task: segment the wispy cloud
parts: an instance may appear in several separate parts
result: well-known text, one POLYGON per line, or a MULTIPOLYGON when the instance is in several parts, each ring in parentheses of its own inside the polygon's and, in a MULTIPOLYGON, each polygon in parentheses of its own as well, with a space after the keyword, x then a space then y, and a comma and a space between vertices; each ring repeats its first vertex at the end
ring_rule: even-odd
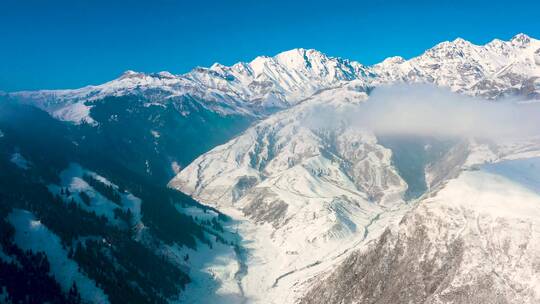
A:
POLYGON ((306 123, 314 128, 329 127, 336 127, 343 124, 372 131, 377 134, 388 135, 408 135, 454 137, 470 137, 485 138, 493 140, 526 137, 540 134, 540 103, 517 103, 511 100, 490 101, 478 98, 469 97, 454 93, 447 90, 426 85, 399 85, 376 88, 365 103, 358 105, 351 105, 337 110, 326 106, 315 107, 307 116, 306 123))

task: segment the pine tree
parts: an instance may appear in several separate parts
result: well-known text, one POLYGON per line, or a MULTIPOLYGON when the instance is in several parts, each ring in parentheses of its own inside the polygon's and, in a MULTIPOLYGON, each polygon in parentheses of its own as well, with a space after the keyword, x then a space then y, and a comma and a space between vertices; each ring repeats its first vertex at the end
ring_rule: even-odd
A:
POLYGON ((68 293, 68 296, 67 303, 72 304, 77 304, 81 303, 81 297, 76 284, 74 281, 73 284, 68 293))

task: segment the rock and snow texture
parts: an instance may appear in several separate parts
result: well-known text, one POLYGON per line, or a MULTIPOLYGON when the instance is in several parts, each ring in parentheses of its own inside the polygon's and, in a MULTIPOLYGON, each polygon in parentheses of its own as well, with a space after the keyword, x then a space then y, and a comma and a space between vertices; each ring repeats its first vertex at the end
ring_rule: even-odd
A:
MULTIPOLYGON (((371 201, 385 205, 387 201, 391 204, 400 194, 405 186, 390 163, 390 151, 377 144, 377 140, 373 134, 342 125, 340 121, 328 122, 319 122, 318 112, 326 108, 318 106, 329 106, 331 110, 352 103, 362 103, 368 96, 348 87, 340 90, 333 90, 334 97, 330 103, 324 92, 289 110, 276 114, 252 127, 236 138, 223 145, 217 147, 198 158, 180 172, 169 184, 173 187, 178 188, 198 199, 216 206, 242 206, 242 198, 263 191, 270 191, 277 195, 277 200, 288 200, 286 197, 279 199, 279 194, 295 195, 304 192, 307 197, 322 197, 356 195, 360 200, 371 201), (325 196, 321 183, 340 186, 336 188, 329 188, 325 196), (307 176, 301 180, 293 180, 298 176, 307 176)), ((280 215, 261 220, 279 226, 280 215)))
POLYGON ((15 233, 14 238, 16 245, 25 250, 29 250, 35 252, 44 252, 50 264, 51 274, 60 285, 63 291, 67 293, 75 282, 76 283, 82 299, 86 302, 91 303, 109 303, 108 298, 101 289, 97 287, 95 282, 89 278, 86 274, 80 271, 77 263, 69 258, 66 250, 62 244, 60 238, 44 226, 31 212, 25 210, 15 209, 8 215, 8 220, 15 229, 15 233))
POLYGON ((529 98, 539 98, 539 88, 540 66, 537 60, 537 51, 540 47, 540 41, 529 37, 523 34, 518 34, 509 41, 504 41, 496 39, 485 45, 476 45, 459 38, 453 41, 443 42, 428 50, 420 56, 406 61, 401 58, 391 58, 373 66, 373 72, 379 76, 376 82, 385 83, 389 81, 396 81, 408 83, 417 82, 425 82, 449 88, 453 91, 475 96, 482 96, 488 98, 495 98, 506 95, 519 95, 529 98))
POLYGON ((261 56, 248 63, 238 63, 230 67, 216 64, 209 68, 197 68, 185 75, 173 75, 166 72, 147 74, 127 71, 119 78, 101 85, 89 86, 74 90, 49 90, 13 93, 13 97, 29 101, 46 110, 54 116, 62 120, 78 123, 85 122, 93 123, 95 121, 88 115, 93 102, 109 96, 138 95, 146 97, 155 104, 171 101, 182 103, 194 102, 203 107, 222 114, 259 115, 288 107, 322 90, 339 86, 349 81, 367 77, 368 73, 363 65, 348 60, 329 57, 315 50, 295 49, 271 57, 261 56))
MULTIPOLYGON (((378 144, 372 134, 337 124, 331 128, 310 123, 310 113, 321 104, 328 105, 325 94, 305 101, 292 109, 281 112, 259 123, 225 145, 219 146, 198 158, 175 177, 168 185, 191 195, 198 200, 232 216, 237 222, 238 233, 244 237, 243 246, 246 251, 248 272, 240 280, 247 299, 252 302, 271 303, 285 303, 296 297, 294 286, 338 260, 351 248, 377 235, 390 222, 397 221, 408 207, 401 197, 407 187, 391 163, 391 152, 378 144)), ((333 99, 336 108, 346 102, 362 102, 367 97, 348 87, 339 91, 341 99, 333 99)))
POLYGON ((540 158, 506 160, 496 163, 483 165, 480 170, 464 171, 455 179, 451 180, 440 190, 421 202, 405 216, 398 226, 388 228, 380 238, 352 254, 334 271, 313 281, 311 289, 300 302, 305 303, 533 303, 540 303, 540 158))
MULTIPOLYGON (((337 117, 327 117, 329 121, 312 120, 311 115, 322 110, 343 107, 350 103, 363 103, 367 95, 358 95, 357 87, 346 86, 339 89, 333 89, 328 100, 325 91, 288 110, 275 114, 255 125, 235 139, 204 154, 180 172, 170 185, 231 216, 237 222, 236 230, 243 238, 241 245, 246 250, 245 261, 247 272, 237 279, 242 287, 242 294, 248 303, 295 303, 318 280, 341 264, 353 252, 376 240, 387 228, 396 226, 413 204, 404 202, 402 198, 407 186, 391 162, 391 151, 381 146, 373 134, 341 123, 337 117)), ((457 140, 436 162, 425 164, 427 193, 435 193, 446 186, 447 181, 464 174, 476 174, 476 170, 462 174, 462 169, 475 170, 482 164, 540 155, 539 139, 532 138, 527 140, 502 142, 498 144, 472 140, 457 140)), ((462 217, 474 212, 473 206, 457 210, 461 212, 439 215, 445 220, 455 220, 454 216, 462 217)), ((462 183, 484 192, 481 181, 467 180, 462 183)), ((519 165, 520 171, 504 170, 508 175, 519 176, 531 166, 519 165)), ((429 221, 431 217, 425 216, 411 227, 421 227, 420 221, 429 221)), ((474 198, 475 194, 463 193, 463 199, 474 198)), ((354 282, 346 282, 343 288, 353 288, 354 282)), ((532 179, 530 172, 522 175, 524 180, 532 179)), ((508 185, 499 183, 495 186, 504 189, 508 185)), ((495 167, 485 167, 483 174, 495 167)), ((421 253, 411 252, 411 257, 416 257, 421 253)), ((529 183, 538 183, 538 176, 529 183)), ((422 248, 433 246, 427 242, 422 248)), ((403 281, 406 273, 399 273, 403 281)), ((341 276, 334 284, 341 284, 341 276)), ((372 296, 384 299, 382 294, 372 296)))
POLYGON ((354 61, 327 56, 315 50, 295 49, 281 53, 273 57, 260 56, 248 63, 241 62, 229 67, 217 63, 208 68, 197 68, 183 75, 173 75, 167 72, 147 74, 128 71, 119 78, 103 84, 72 90, 49 90, 13 93, 9 95, 38 105, 59 119, 79 123, 83 122, 96 123, 89 114, 93 103, 108 96, 140 95, 146 98, 151 105, 175 100, 181 104, 194 102, 203 107, 222 114, 262 115, 297 104, 307 98, 322 91, 339 87, 353 81, 358 82, 366 93, 370 88, 395 82, 416 83, 430 83, 469 95, 495 98, 507 95, 515 95, 538 99, 540 90, 540 41, 519 33, 509 41, 495 40, 485 45, 475 45, 462 39, 440 43, 419 56, 408 60, 398 57, 391 57, 376 65, 366 66, 354 61))

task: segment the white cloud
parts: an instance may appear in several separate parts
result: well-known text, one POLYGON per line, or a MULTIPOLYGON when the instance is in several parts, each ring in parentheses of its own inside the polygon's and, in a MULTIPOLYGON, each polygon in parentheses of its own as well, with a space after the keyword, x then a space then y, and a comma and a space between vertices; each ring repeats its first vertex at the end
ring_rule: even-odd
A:
POLYGON ((376 88, 365 103, 358 105, 351 105, 337 110, 329 106, 316 107, 307 115, 306 122, 311 128, 333 128, 342 124, 346 124, 363 129, 371 130, 377 134, 388 135, 409 135, 451 137, 474 137, 495 140, 540 135, 540 103, 520 103, 510 100, 491 101, 460 95, 447 90, 426 85, 399 85, 376 88))

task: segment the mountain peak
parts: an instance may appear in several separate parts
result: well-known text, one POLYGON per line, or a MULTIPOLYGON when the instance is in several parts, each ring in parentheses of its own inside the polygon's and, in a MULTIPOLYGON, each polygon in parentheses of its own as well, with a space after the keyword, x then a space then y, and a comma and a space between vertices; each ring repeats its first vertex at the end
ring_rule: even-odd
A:
POLYGON ((324 54, 314 49, 295 48, 295 49, 290 50, 279 53, 274 58, 282 62, 287 63, 301 63, 309 65, 312 60, 320 60, 328 57, 324 54))
POLYGON ((295 69, 311 68, 315 62, 319 62, 323 63, 329 59, 327 56, 319 51, 312 49, 297 48, 285 51, 284 51, 272 57, 268 56, 259 56, 252 60, 249 64, 253 69, 257 75, 261 73, 264 68, 267 64, 273 65, 276 64, 289 69, 295 69))
POLYGON ((467 44, 471 44, 470 42, 460 37, 457 37, 454 41, 453 39, 453 44, 462 45, 467 44))
POLYGON ((274 57, 283 56, 296 56, 301 55, 299 56, 310 55, 320 55, 325 56, 323 53, 317 50, 313 49, 298 48, 294 48, 286 51, 281 52, 274 57))
POLYGON ((127 70, 118 78, 121 79, 136 78, 140 78, 144 76, 144 73, 138 72, 131 70, 127 70))
POLYGON ((171 73, 167 71, 162 71, 156 74, 161 78, 167 78, 172 79, 176 77, 176 76, 171 73))
POLYGON ((212 70, 221 69, 226 68, 226 66, 218 62, 216 62, 214 63, 210 66, 211 71, 212 70))
POLYGON ((524 46, 526 45, 530 42, 531 38, 527 35, 523 33, 520 33, 516 35, 509 41, 514 45, 520 46, 524 46))
POLYGON ((468 48, 473 45, 469 42, 461 38, 458 38, 453 41, 445 41, 440 43, 436 45, 432 48, 427 50, 424 54, 434 58, 439 58, 440 60, 444 60, 453 58, 464 57, 464 50, 468 48))
POLYGON ((391 56, 393 57, 389 57, 383 60, 384 61, 380 63, 383 65, 390 64, 400 64, 406 61, 405 60, 403 57, 399 56, 391 56))

